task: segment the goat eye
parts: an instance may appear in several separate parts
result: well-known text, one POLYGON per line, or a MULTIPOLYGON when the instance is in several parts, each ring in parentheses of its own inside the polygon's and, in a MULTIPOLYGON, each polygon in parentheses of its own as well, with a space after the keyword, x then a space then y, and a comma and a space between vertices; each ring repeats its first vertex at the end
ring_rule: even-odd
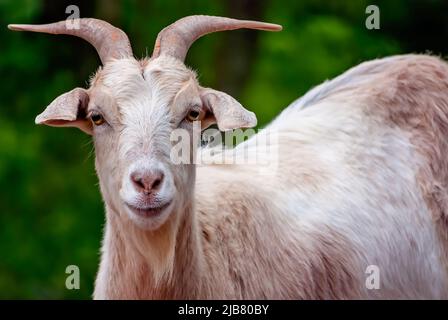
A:
POLYGON ((200 111, 194 110, 190 110, 186 117, 187 120, 191 122, 196 121, 202 120, 203 116, 203 113, 200 111))
POLYGON ((90 118, 91 118, 91 120, 94 124, 98 126, 103 124, 105 121, 105 120, 102 115, 98 114, 92 114, 90 118))

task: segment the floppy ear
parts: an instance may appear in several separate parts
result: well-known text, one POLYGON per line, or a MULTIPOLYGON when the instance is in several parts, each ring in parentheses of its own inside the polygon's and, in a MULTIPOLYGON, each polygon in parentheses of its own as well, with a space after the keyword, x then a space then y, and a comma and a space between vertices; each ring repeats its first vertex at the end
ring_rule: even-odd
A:
POLYGON ((255 114, 245 109, 239 102, 229 95, 223 92, 207 88, 201 88, 200 93, 201 99, 203 103, 213 115, 214 119, 218 126, 219 130, 224 131, 240 128, 248 128, 256 126, 257 122, 255 114))
POLYGON ((57 127, 63 126, 66 127, 77 127, 88 134, 92 134, 92 126, 90 121, 85 117, 89 100, 89 96, 87 90, 80 88, 76 88, 71 91, 63 94, 58 97, 40 114, 36 117, 35 122, 37 124, 44 124, 57 127))

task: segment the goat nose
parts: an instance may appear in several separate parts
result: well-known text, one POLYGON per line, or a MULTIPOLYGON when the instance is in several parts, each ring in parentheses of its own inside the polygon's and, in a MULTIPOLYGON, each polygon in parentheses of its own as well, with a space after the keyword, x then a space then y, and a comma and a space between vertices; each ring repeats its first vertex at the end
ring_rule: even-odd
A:
POLYGON ((132 173, 130 177, 133 184, 135 188, 138 192, 142 192, 148 194, 156 190, 161 186, 164 176, 163 172, 160 171, 142 172, 137 171, 132 173))

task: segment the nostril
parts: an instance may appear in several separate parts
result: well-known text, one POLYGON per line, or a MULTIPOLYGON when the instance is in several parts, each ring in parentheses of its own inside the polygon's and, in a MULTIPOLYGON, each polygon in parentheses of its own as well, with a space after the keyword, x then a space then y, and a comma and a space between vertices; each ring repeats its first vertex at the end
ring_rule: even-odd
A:
POLYGON ((138 174, 136 173, 132 173, 131 176, 131 180, 137 189, 145 189, 145 188, 142 177, 138 174))
POLYGON ((152 189, 156 189, 161 183, 162 179, 161 178, 157 178, 153 183, 152 185, 152 189))
POLYGON ((155 190, 159 188, 161 186, 164 176, 162 172, 158 171, 157 172, 153 174, 149 180, 149 184, 151 185, 151 190, 155 190))

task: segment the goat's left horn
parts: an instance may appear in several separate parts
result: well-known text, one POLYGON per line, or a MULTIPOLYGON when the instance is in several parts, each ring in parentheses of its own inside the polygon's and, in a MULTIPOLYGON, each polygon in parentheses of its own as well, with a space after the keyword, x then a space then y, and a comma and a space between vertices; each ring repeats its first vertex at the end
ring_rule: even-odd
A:
POLYGON ((166 54, 177 58, 184 61, 189 48, 195 40, 206 34, 214 32, 239 29, 243 28, 254 29, 269 31, 279 31, 283 29, 280 25, 255 21, 244 20, 240 20, 222 17, 197 15, 182 18, 164 29, 158 35, 153 53, 153 58, 157 57, 161 54, 166 54))
POLYGON ((94 46, 98 53, 103 64, 104 65, 109 59, 113 58, 117 59, 131 57, 133 56, 131 46, 127 35, 121 30, 104 21, 91 18, 81 18, 72 20, 62 21, 54 23, 41 25, 12 24, 8 25, 9 30, 39 32, 53 34, 63 34, 77 36, 87 41, 94 46), (79 28, 77 25, 79 22, 79 28))

